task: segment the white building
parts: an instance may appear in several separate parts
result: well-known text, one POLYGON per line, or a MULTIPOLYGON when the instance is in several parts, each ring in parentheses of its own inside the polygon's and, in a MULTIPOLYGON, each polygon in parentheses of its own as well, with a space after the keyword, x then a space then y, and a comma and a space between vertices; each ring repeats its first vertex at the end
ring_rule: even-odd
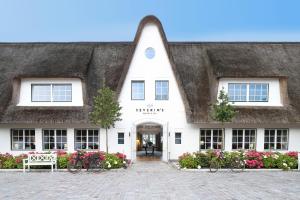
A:
POLYGON ((34 151, 64 150, 72 152, 78 149, 106 151, 105 131, 91 125, 88 117, 96 91, 105 84, 117 92, 119 101, 122 107, 122 121, 118 122, 114 128, 109 130, 109 152, 124 152, 129 158, 134 159, 143 152, 143 144, 150 140, 155 148, 155 155, 161 155, 162 160, 177 159, 182 153, 210 149, 222 149, 230 151, 240 149, 255 149, 259 151, 300 151, 300 43, 256 43, 186 42, 168 42, 160 22, 153 16, 147 16, 141 21, 134 42, 76 43, 5 43, 0 45, 0 152, 18 154, 34 151), (211 105, 216 101, 218 92, 223 88, 228 94, 230 99, 239 112, 231 123, 222 124, 213 120, 210 114, 211 105))

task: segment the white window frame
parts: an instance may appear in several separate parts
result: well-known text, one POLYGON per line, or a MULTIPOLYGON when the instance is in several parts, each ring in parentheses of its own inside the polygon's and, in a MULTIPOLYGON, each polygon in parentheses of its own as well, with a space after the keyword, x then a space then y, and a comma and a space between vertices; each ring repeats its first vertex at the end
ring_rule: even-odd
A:
POLYGON ((123 132, 118 132, 118 134, 117 132, 118 136, 117 140, 118 138, 118 144, 122 145, 125 144, 125 133, 123 132), (123 137, 120 137, 120 134, 123 134, 123 137), (122 143, 119 142, 122 141, 122 143))
POLYGON ((132 80, 131 83, 131 100, 145 100, 145 81, 143 80, 132 80), (133 83, 143 83, 143 98, 133 98, 133 83))
MULTIPOLYGON (((35 129, 28 129, 19 128, 15 129, 11 129, 11 150, 14 151, 29 151, 36 150, 36 142, 35 133, 35 129), (34 140, 33 145, 34 143, 34 148, 26 149, 25 146, 26 142, 25 141, 26 136, 25 133, 26 130, 30 132, 33 131, 34 133, 34 137, 33 135, 34 140), (19 131, 22 131, 22 133, 21 137, 23 138, 22 141, 22 149, 14 148, 14 144, 18 144, 20 143, 19 141, 20 135, 19 137, 20 132, 19 131), (18 138, 18 142, 14 142, 13 130, 14 131, 18 131, 18 138)), ((29 135, 30 138, 33 136, 29 135)))
POLYGON ((182 133, 180 132, 175 132, 175 144, 182 144, 182 133), (178 136, 179 134, 179 138, 178 136))
POLYGON ((169 100, 169 81, 167 80, 156 80, 155 83, 155 100, 165 101, 169 100), (167 83, 167 98, 165 99, 162 97, 164 96, 162 91, 163 91, 161 86, 161 82, 162 83, 165 82, 167 83), (157 90, 157 84, 160 83, 160 91, 157 90), (161 98, 156 98, 159 97, 161 98))
MULTIPOLYGON (((264 130, 264 150, 268 150, 270 151, 274 150, 279 151, 288 151, 289 147, 289 129, 283 128, 278 128, 274 129, 270 128, 269 130, 269 128, 264 130), (269 131, 273 130, 275 131, 274 138, 274 149, 269 149, 271 148, 267 149, 265 148, 265 144, 267 143, 265 139, 266 137, 266 133, 267 129, 269 131), (278 130, 282 130, 280 131, 286 130, 287 132, 287 140, 286 142, 282 142, 282 135, 281 138, 281 142, 277 142, 277 136, 278 138, 277 134, 278 130), (277 143, 280 143, 282 148, 282 144, 285 143, 287 148, 285 149, 279 148, 281 149, 277 149, 277 143)), ((270 131, 269 133, 269 140, 268 144, 270 148, 271 141, 270 143, 270 131)))
MULTIPOLYGON (((67 129, 43 129, 42 132, 42 140, 43 150, 50 151, 63 150, 67 150, 67 146, 68 142, 67 139, 68 135, 67 133, 67 129), (54 149, 46 148, 45 147, 45 143, 49 143, 50 145, 50 142, 45 142, 45 138, 44 131, 54 131, 54 149), (61 142, 57 142, 57 131, 65 131, 66 134, 65 139, 66 137, 66 141, 64 144, 61 140, 61 142), (65 148, 61 149, 57 149, 57 143, 59 143, 65 148)), ((63 137, 65 136, 61 136, 59 137, 63 137)))
POLYGON ((72 83, 31 83, 31 102, 72 102, 72 92, 73 88, 72 83), (55 101, 53 97, 54 96, 53 93, 53 87, 57 85, 60 85, 71 86, 71 96, 70 94, 71 99, 67 101, 55 101), (50 86, 50 101, 34 101, 33 98, 33 87, 35 86, 50 86))
POLYGON ((88 150, 92 151, 96 150, 100 150, 100 131, 98 129, 75 129, 74 132, 74 149, 77 150, 88 150), (77 142, 76 138, 77 136, 77 131, 82 131, 86 130, 84 131, 86 131, 86 142, 83 142, 82 139, 82 132, 81 133, 80 138, 81 136, 80 142, 77 142), (97 146, 98 144, 98 148, 89 148, 89 143, 91 142, 96 143, 94 142, 94 132, 97 131, 98 138, 98 142, 96 142, 97 146), (93 141, 90 141, 89 138, 88 133, 89 131, 93 131, 93 141), (82 144, 86 143, 84 144, 86 144, 86 148, 84 149, 81 148, 82 144), (80 143, 80 148, 77 148, 76 145, 78 143, 80 143))
MULTIPOLYGON (((199 144, 199 149, 202 150, 216 149, 220 149, 220 150, 224 149, 224 129, 216 128, 212 128, 214 129, 200 129, 199 140, 200 145, 199 144), (221 134, 221 140, 222 138, 221 144, 221 148, 214 148, 214 143, 216 143, 216 142, 213 141, 214 137, 213 135, 214 131, 218 131, 218 137, 217 135, 218 140, 217 138, 218 141, 220 137, 219 136, 219 131, 223 132, 221 134), (210 142, 206 142, 206 137, 207 139, 206 134, 207 136, 206 132, 209 131, 210 131, 210 136, 207 138, 210 138, 210 142), (204 131, 204 136, 205 140, 204 141, 201 140, 202 136, 201 135, 202 133, 200 132, 204 131), (208 143, 209 144, 210 144, 210 147, 208 148, 206 147, 208 143), (201 147, 201 146, 204 145, 204 148, 201 147), (204 143, 202 144, 202 141, 204 143)), ((217 142, 217 145, 218 145, 219 142, 217 142)))
POLYGON ((255 150, 257 145, 257 130, 255 129, 250 129, 252 128, 247 129, 243 129, 236 128, 232 129, 231 149, 234 150, 255 150), (242 148, 238 148, 238 144, 242 143, 238 141, 238 136, 237 138, 237 142, 235 142, 233 140, 234 134, 233 136, 233 131, 239 131, 241 130, 243 131, 242 148), (254 140, 255 139, 253 148, 251 148, 251 144, 252 144, 254 143, 250 141, 251 136, 249 136, 249 142, 246 142, 245 140, 246 136, 245 138, 246 133, 245 135, 246 130, 250 131, 250 135, 252 130, 256 131, 255 132, 254 140), (245 143, 249 143, 249 148, 245 149, 245 143), (233 144, 235 143, 237 146, 237 148, 233 148, 233 144))
POLYGON ((229 89, 229 85, 233 84, 233 85, 237 84, 241 84, 242 86, 242 84, 246 85, 246 101, 241 100, 237 101, 235 100, 231 100, 229 99, 230 103, 231 102, 255 102, 253 103, 258 102, 269 102, 269 83, 261 82, 250 82, 246 83, 242 82, 230 82, 229 84, 228 82, 227 89, 228 98, 229 98, 229 89), (250 97, 250 84, 256 84, 254 85, 261 84, 266 84, 267 86, 267 100, 265 101, 257 101, 253 100, 255 101, 249 99, 250 97))

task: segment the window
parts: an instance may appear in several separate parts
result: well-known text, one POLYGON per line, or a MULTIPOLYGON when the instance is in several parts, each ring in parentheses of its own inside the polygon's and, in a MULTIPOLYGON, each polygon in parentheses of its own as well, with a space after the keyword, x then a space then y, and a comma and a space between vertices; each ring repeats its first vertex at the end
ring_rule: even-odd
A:
POLYGON ((176 132, 175 135, 175 144, 181 144, 181 133, 180 132, 176 132))
POLYGON ((68 131, 64 130, 46 129, 44 130, 43 131, 43 149, 46 150, 60 150, 67 149, 67 132, 68 131))
POLYGON ((142 134, 142 143, 143 145, 147 145, 148 142, 150 142, 154 145, 156 145, 156 135, 154 134, 148 133, 150 134, 146 133, 148 134, 142 134))
POLYGON ((118 144, 124 144, 124 134, 125 133, 122 132, 118 133, 118 144))
POLYGON ((253 83, 249 84, 249 101, 264 101, 262 102, 268 101, 268 84, 256 83, 253 83))
POLYGON ((222 149, 223 147, 223 133, 222 129, 201 129, 200 132, 200 149, 222 149))
POLYGON ((79 129, 75 130, 75 147, 76 151, 78 149, 85 150, 83 149, 94 150, 99 149, 99 134, 98 130, 86 129, 79 129))
POLYGON ((155 54, 155 52, 154 48, 150 47, 148 47, 145 51, 145 56, 149 59, 150 59, 154 58, 155 54))
POLYGON ((266 150, 288 150, 288 130, 286 129, 265 129, 264 148, 266 150))
POLYGON ((31 98, 32 102, 71 102, 72 100, 72 84, 32 84, 31 87, 31 93, 32 91, 31 98))
POLYGON ((267 102, 268 100, 268 96, 269 84, 265 83, 229 83, 228 86, 228 95, 229 101, 236 102, 247 102, 245 101, 254 102, 267 102))
POLYGON ((131 96, 132 100, 144 100, 145 96, 145 92, 144 85, 145 87, 144 81, 132 81, 131 84, 131 96))
POLYGON ((228 86, 228 93, 229 101, 246 101, 247 95, 247 84, 233 83, 229 83, 228 86))
POLYGON ((12 129, 11 132, 11 145, 12 145, 11 149, 14 150, 35 150, 35 130, 33 129, 12 129))
POLYGON ((255 149, 256 147, 256 130, 254 129, 233 129, 232 132, 232 149, 255 149))
POLYGON ((167 81, 163 81, 159 80, 161 81, 156 81, 155 84, 155 99, 158 100, 168 100, 169 98, 169 82, 167 81))
POLYGON ((48 85, 34 85, 30 86, 32 87, 32 101, 37 102, 50 102, 51 100, 51 86, 50 84, 48 85))
POLYGON ((52 100, 55 102, 71 102, 72 100, 72 85, 70 84, 53 84, 52 87, 52 100))

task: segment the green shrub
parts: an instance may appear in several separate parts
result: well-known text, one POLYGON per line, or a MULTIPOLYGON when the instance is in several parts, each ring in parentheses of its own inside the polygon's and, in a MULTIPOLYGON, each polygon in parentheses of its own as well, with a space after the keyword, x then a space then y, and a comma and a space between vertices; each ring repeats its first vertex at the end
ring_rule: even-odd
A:
POLYGON ((120 159, 120 158, 113 154, 106 154, 105 157, 105 168, 108 169, 114 169, 123 167, 123 160, 120 159))
POLYGON ((211 159, 209 155, 207 154, 209 153, 203 152, 199 152, 195 153, 196 157, 197 165, 202 166, 200 167, 204 168, 202 167, 207 168, 210 166, 210 161, 211 159))
POLYGON ((192 154, 186 153, 181 156, 180 155, 179 162, 181 168, 193 169, 200 168, 199 166, 201 166, 198 159, 197 158, 196 154, 190 155, 192 154))
POLYGON ((17 164, 14 158, 12 158, 14 157, 10 158, 6 160, 3 162, 3 166, 1 166, 5 169, 12 169, 17 167, 17 164))
POLYGON ((276 160, 277 154, 272 154, 274 155, 264 155, 263 158, 263 164, 265 168, 277 168, 276 160))
POLYGON ((285 170, 293 169, 297 168, 298 160, 293 157, 287 156, 289 155, 281 154, 280 154, 278 158, 277 160, 276 158, 276 164, 278 168, 285 170))
POLYGON ((68 164, 69 158, 69 156, 68 155, 64 155, 62 156, 58 156, 57 159, 57 164, 59 169, 66 169, 68 164))

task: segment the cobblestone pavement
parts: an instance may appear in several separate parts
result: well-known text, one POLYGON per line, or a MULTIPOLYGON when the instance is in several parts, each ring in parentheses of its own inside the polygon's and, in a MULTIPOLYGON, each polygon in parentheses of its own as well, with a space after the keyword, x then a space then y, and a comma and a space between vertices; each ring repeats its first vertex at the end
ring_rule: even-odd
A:
POLYGON ((230 172, 218 172, 214 174, 207 172, 192 172, 180 171, 160 161, 144 162, 140 161, 127 170, 110 171, 99 174, 88 173, 84 172, 74 175, 67 172, 56 172, 52 174, 47 172, 33 172, 24 174, 20 172, 0 172, 0 200, 15 199, 34 199, 38 200, 51 199, 111 199, 115 200, 120 199, 220 199, 265 199, 269 200, 278 199, 300 199, 300 172, 247 172, 235 174, 230 172))

